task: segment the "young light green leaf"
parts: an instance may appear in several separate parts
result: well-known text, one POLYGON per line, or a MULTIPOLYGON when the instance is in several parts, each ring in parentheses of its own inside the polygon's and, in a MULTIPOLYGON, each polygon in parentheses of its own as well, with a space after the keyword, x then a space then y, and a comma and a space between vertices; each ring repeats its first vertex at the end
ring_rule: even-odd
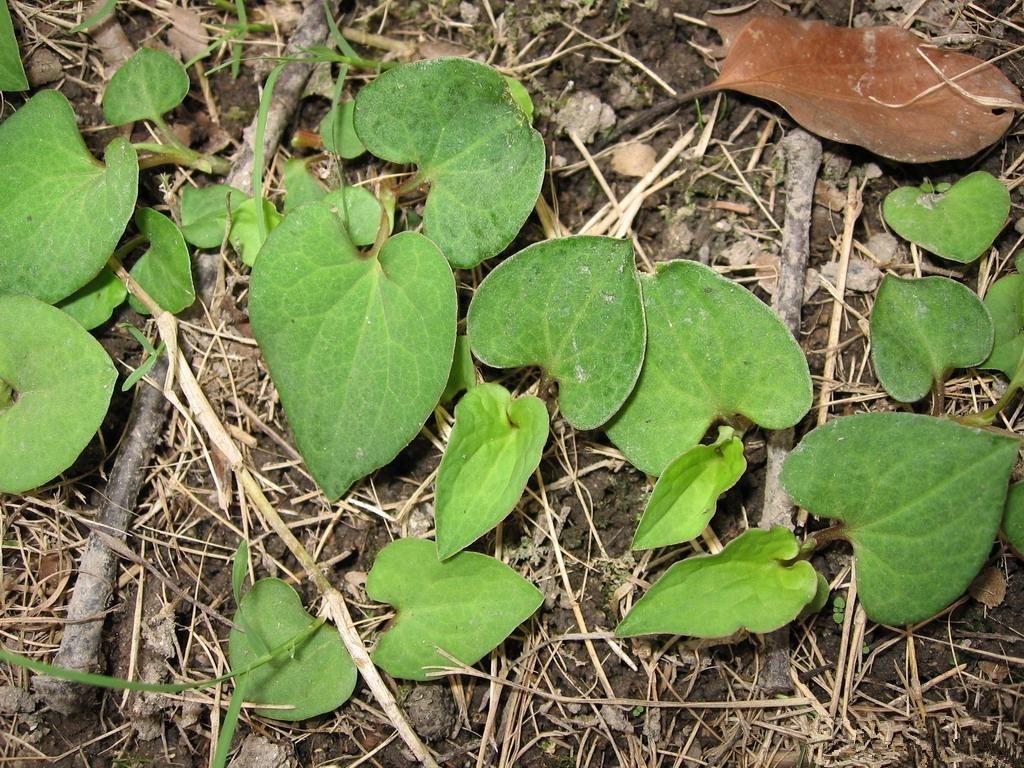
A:
POLYGON ((304 204, 321 200, 326 196, 327 191, 310 171, 309 162, 303 159, 294 158, 286 161, 284 165, 283 177, 286 194, 284 202, 284 211, 285 215, 304 204))
POLYGON ((20 109, 0 125, 0 292, 26 293, 49 303, 60 301, 91 281, 100 271, 117 245, 135 206, 138 181, 138 165, 135 151, 127 141, 116 137, 107 147, 105 155, 106 166, 99 164, 88 151, 78 131, 75 115, 65 96, 48 89, 35 95, 20 109))
MULTIPOLYGON (((252 267, 264 243, 260 235, 255 198, 247 198, 237 203, 229 193, 228 201, 231 205, 230 214, 230 227, 227 238, 245 265, 252 267)), ((284 218, 270 200, 262 199, 269 235, 281 222, 284 218)))
POLYGON ((365 153, 366 148, 356 133, 353 122, 355 107, 355 101, 350 100, 334 105, 320 123, 319 131, 323 141, 324 148, 346 160, 356 158, 365 153))
POLYGON ((888 225, 902 237, 941 257, 963 263, 972 262, 990 247, 1006 222, 1010 208, 1010 197, 1007 188, 988 172, 978 171, 964 177, 946 191, 937 192, 928 184, 918 187, 903 187, 889 193, 883 203, 883 214, 888 225))
POLYGON ((106 413, 117 376, 113 363, 101 345, 65 312, 25 295, 0 295, 0 493, 20 493, 48 482, 70 466, 96 433, 106 413))
MULTIPOLYGON (((140 208, 136 215, 136 224, 142 234, 149 240, 150 246, 131 269, 131 275, 162 309, 173 314, 177 314, 195 302, 195 292, 191 269, 191 257, 182 234, 175 223, 162 214, 150 208, 140 208)), ((148 315, 149 311, 137 298, 130 296, 129 303, 139 314, 148 315)))
MULTIPOLYGON (((283 653, 249 672, 244 697, 258 705, 254 712, 263 717, 285 721, 297 721, 335 710, 351 696, 356 682, 356 669, 336 630, 324 622, 289 653, 283 653)), ((234 621, 246 630, 232 629, 229 638, 229 659, 232 670, 246 669, 268 652, 305 631, 316 619, 305 611, 295 590, 280 579, 267 578, 257 581, 240 602, 234 621)))
POLYGON ((790 562, 799 554, 800 546, 793 533, 782 527, 775 527, 769 531, 754 529, 746 531, 727 545, 719 554, 691 557, 674 564, 633 607, 616 629, 616 634, 623 637, 653 634, 675 634, 709 638, 726 637, 742 629, 757 633, 770 632, 795 619, 804 607, 815 599, 818 581, 814 568, 806 561, 790 562))
POLYGON ((187 95, 190 85, 188 76, 183 66, 169 54, 154 49, 142 48, 137 51, 114 73, 103 94, 102 107, 105 118, 113 125, 122 125, 145 119, 160 123, 163 115, 178 106, 187 95))
POLYGON ((840 418, 809 433, 787 459, 782 472, 783 485, 796 502, 815 515, 842 521, 842 535, 854 545, 858 595, 870 620, 891 625, 903 625, 925 619, 948 605, 965 591, 988 557, 1002 516, 1009 475, 1017 457, 1018 443, 1015 439, 941 419, 906 413, 876 413, 840 418))
POLYGON ((268 239, 251 277, 250 315, 253 331, 281 397, 299 449, 316 480, 329 498, 335 499, 366 474, 388 463, 418 432, 444 390, 454 351, 457 307, 454 278, 439 249, 417 233, 402 233, 388 240, 375 258, 361 256, 352 244, 343 222, 327 200, 296 209, 268 239))
POLYGON ((1017 483, 1010 486, 1007 497, 1002 525, 1002 530, 1009 544, 1020 553, 1024 553, 1024 483, 1017 483))
POLYGON ((447 384, 441 398, 441 403, 450 403, 460 393, 470 389, 477 385, 476 373, 468 338, 464 335, 458 335, 456 339, 454 357, 447 384))
POLYGON ((181 213, 181 231, 187 242, 197 247, 206 249, 217 248, 224 242, 227 235, 230 219, 230 211, 248 198, 242 191, 228 185, 216 184, 201 188, 186 186, 182 194, 181 213))
POLYGON ((648 331, 647 354, 638 383, 627 403, 605 429, 610 439, 636 467, 651 475, 661 475, 673 459, 698 444, 714 421, 739 414, 768 429, 782 429, 798 423, 813 402, 808 365, 797 343, 773 311, 748 291, 697 262, 675 261, 659 266, 655 275, 642 277, 648 331))
POLYGON ((486 365, 503 368, 538 365, 559 384, 559 407, 569 423, 580 430, 599 427, 615 414, 632 391, 644 359, 645 327, 639 278, 634 265, 632 245, 627 241, 603 237, 577 236, 538 243, 523 250, 503 262, 484 279, 474 296, 468 314, 468 334, 474 354, 486 365))
POLYGON ((472 552, 463 552, 445 561, 438 561, 433 542, 421 539, 400 539, 385 547, 378 555, 366 581, 366 592, 372 599, 393 605, 398 614, 394 624, 380 639, 372 655, 375 663, 393 677, 426 681, 433 666, 451 667, 452 662, 437 652, 438 647, 467 665, 474 664, 496 647, 521 623, 531 616, 543 602, 543 595, 533 585, 497 559, 472 552))
POLYGON ((985 296, 984 303, 991 316, 994 329, 994 339, 991 354, 979 367, 988 370, 999 370, 1012 380, 1017 377, 1024 362, 1024 275, 1017 273, 998 279, 989 289, 985 296))
POLYGON ((112 317, 114 310, 122 304, 127 297, 127 291, 123 283, 108 267, 104 267, 94 279, 70 296, 60 302, 57 306, 72 317, 87 330, 91 330, 107 322, 112 317))
POLYGON ((0 91, 24 91, 30 87, 21 61, 20 54, 9 10, 7 6, 7 0, 0 0, 0 91))
POLYGON ((815 597, 801 611, 797 618, 802 619, 807 618, 821 611, 826 604, 830 595, 830 586, 828 580, 820 573, 816 572, 817 580, 817 587, 815 597))
POLYGON ((976 294, 961 284, 948 278, 935 276, 918 279, 904 279, 887 276, 879 288, 870 321, 873 364, 880 383, 894 399, 904 402, 914 402, 927 395, 934 385, 943 383, 953 369, 978 365, 990 354, 993 342, 993 323, 988 311, 976 294))
MULTIPOLYGON (((326 198, 332 210, 345 224, 353 243, 358 246, 368 246, 374 243, 384 220, 385 211, 380 202, 364 187, 346 186, 328 193, 326 198)), ((394 210, 387 212, 388 235, 393 225, 394 210)))
POLYGON ((354 126, 359 137, 371 153, 391 162, 418 165, 417 179, 431 186, 424 211, 424 233, 439 246, 454 267, 469 268, 501 252, 513 240, 531 212, 541 190, 545 161, 545 144, 511 96, 504 78, 489 66, 464 58, 443 58, 396 67, 384 73, 360 91, 355 103, 354 126))
POLYGON ((529 122, 532 124, 534 117, 534 107, 531 96, 526 88, 521 81, 510 76, 505 76, 505 80, 512 98, 523 112, 529 122))
POLYGON ((718 439, 712 444, 695 446, 673 461, 658 480, 639 523, 632 545, 633 549, 649 549, 689 541, 699 536, 714 514, 718 498, 738 481, 746 469, 743 444, 730 427, 720 427, 718 439))
POLYGON ((455 423, 439 468, 436 484, 436 533, 438 558, 446 559, 468 546, 504 519, 518 502, 530 476, 539 464, 548 433, 548 415, 544 402, 534 396, 523 396, 515 399, 499 384, 488 383, 471 388, 455 407, 455 423))

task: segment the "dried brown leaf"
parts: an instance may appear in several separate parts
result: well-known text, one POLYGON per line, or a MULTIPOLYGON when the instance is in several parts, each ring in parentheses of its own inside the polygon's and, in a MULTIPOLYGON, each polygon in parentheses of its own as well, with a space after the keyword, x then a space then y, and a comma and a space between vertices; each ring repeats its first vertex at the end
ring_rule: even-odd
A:
MULTIPOLYGON (((731 42, 719 78, 701 92, 731 89, 778 103, 803 127, 829 139, 862 146, 882 156, 905 162, 928 162, 969 157, 999 140, 1012 122, 1013 110, 1021 106, 1020 93, 998 68, 969 55, 927 45, 911 33, 898 27, 842 28, 823 23, 756 15, 736 34, 737 17, 731 17, 724 31, 726 43, 731 42)), ((715 26, 716 17, 707 18, 715 26)))
POLYGON ((993 567, 988 567, 983 570, 974 580, 968 589, 969 594, 976 600, 990 609, 997 608, 1003 601, 1006 594, 1007 586, 1005 577, 1000 569, 993 567))

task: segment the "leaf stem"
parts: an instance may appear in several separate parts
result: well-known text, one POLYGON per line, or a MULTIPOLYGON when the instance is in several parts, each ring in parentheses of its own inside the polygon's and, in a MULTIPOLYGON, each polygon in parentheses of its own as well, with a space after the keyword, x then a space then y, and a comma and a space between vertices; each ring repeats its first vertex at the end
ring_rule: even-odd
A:
POLYGON ((815 531, 806 539, 801 547, 801 552, 798 558, 803 559, 809 558, 811 554, 819 548, 838 540, 846 538, 845 526, 841 524, 837 524, 819 531, 815 531))

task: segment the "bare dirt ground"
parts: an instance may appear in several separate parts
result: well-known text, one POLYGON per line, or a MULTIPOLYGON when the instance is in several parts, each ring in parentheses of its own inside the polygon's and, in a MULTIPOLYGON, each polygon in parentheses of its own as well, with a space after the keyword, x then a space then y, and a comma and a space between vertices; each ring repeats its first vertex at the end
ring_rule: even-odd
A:
MULTIPOLYGON (((637 597, 671 562, 694 551, 713 551, 759 519, 764 487, 765 437, 755 430, 747 439, 748 474, 726 497, 703 540, 669 550, 633 554, 628 545, 651 485, 597 432, 579 434, 558 419, 541 468, 543 483, 532 482, 514 515, 482 543, 538 585, 547 597, 540 611, 471 674, 394 688, 417 730, 444 766, 1017 766, 1023 761, 1024 604, 1021 561, 1006 548, 993 550, 986 586, 922 625, 902 631, 869 623, 854 598, 793 626, 789 635, 790 692, 765 691, 760 683, 767 649, 762 637, 744 636, 713 644, 666 637, 617 642, 608 634, 637 597)), ((635 216, 615 219, 608 232, 634 238, 642 267, 680 257, 709 263, 769 300, 778 259, 785 173, 777 143, 794 125, 778 107, 739 95, 724 94, 657 115, 663 103, 714 78, 707 49, 717 38, 698 21, 707 12, 730 4, 698 0, 483 0, 479 2, 343 2, 338 20, 362 54, 387 59, 466 54, 488 62, 523 80, 538 107, 536 124, 548 144, 550 173, 542 195, 553 216, 532 218, 510 252, 553 233, 577 231, 611 201, 623 199, 639 179, 623 173, 625 161, 664 156, 692 126, 695 138, 650 182, 635 216)), ((166 681, 223 675, 231 599, 230 560, 242 537, 250 542, 256 574, 293 578, 309 606, 318 598, 285 548, 235 492, 222 462, 186 415, 174 409, 154 438, 159 445, 134 516, 102 644, 107 674, 166 681)), ((290 445, 288 430, 246 320, 247 270, 226 250, 214 303, 189 313, 181 336, 204 390, 294 532, 346 593, 367 643, 385 626, 390 614, 367 598, 362 583, 376 553, 396 536, 426 535, 432 529, 432 482, 451 415, 440 410, 401 457, 333 506, 318 492, 290 445)), ((901 183, 951 180, 979 167, 1003 178, 1013 191, 1012 220, 990 254, 966 271, 966 283, 983 291, 1008 267, 1020 242, 1024 146, 1018 120, 1004 141, 970 161, 929 166, 894 165, 855 148, 827 143, 813 211, 811 264, 827 282, 805 299, 800 337, 815 377, 815 407, 798 428, 801 435, 825 417, 896 408, 872 378, 865 323, 880 274, 941 274, 946 269, 887 234, 878 209, 882 196, 901 183), (835 293, 839 264, 849 261, 844 294, 835 293), (843 227, 854 235, 844 258, 843 227)), ((0 764, 22 766, 206 766, 229 688, 163 696, 103 692, 78 714, 59 715, 21 669, 0 666, 0 764)), ((0 641, 13 650, 47 660, 58 646, 87 524, 102 496, 132 399, 119 395, 101 435, 64 481, 31 496, 0 498, 0 641)), ((290 726, 242 713, 235 766, 407 766, 411 757, 363 685, 340 711, 290 726)), ((244 36, 245 62, 236 81, 226 69, 205 78, 194 69, 192 94, 168 121, 192 146, 232 157, 256 111, 260 84, 300 18, 299 2, 249 2, 251 20, 267 25, 244 36)), ((812 0, 790 3, 792 14, 839 24, 900 24, 991 60, 1024 43, 1024 10, 1019 0, 812 0)), ((93 149, 110 139, 97 103, 112 70, 92 38, 69 31, 84 18, 82 2, 12 0, 9 5, 34 85, 58 88, 72 100, 93 149)), ((117 4, 116 18, 132 44, 176 49, 177 8, 188 8, 212 37, 234 18, 221 2, 130 0, 117 4)), ((142 175, 141 198, 177 214, 182 188, 214 181, 196 172, 163 169, 142 175)), ((951 414, 991 401, 1000 384, 987 376, 951 380, 945 402, 951 414)), ((127 371, 141 352, 118 322, 146 323, 126 309, 99 336, 127 371)), ((315 167, 322 177, 372 183, 385 169, 370 157, 345 165, 324 156, 315 167)), ((331 93, 315 78, 285 134, 316 129, 331 93)), ((833 597, 850 597, 850 552, 834 546, 813 563, 830 579, 833 597)), ((270 163, 266 192, 278 197, 284 159, 311 153, 286 143, 270 163)), ((525 390, 538 374, 487 371, 488 378, 525 390)), ((1018 52, 998 64, 1018 86, 1024 85, 1024 61, 1018 52)), ((459 274, 464 301, 483 275, 480 269, 459 274)), ((7 117, 23 98, 9 94, 0 115, 7 117)), ((223 49, 204 62, 208 70, 227 56, 223 49)), ((354 73, 347 90, 357 91, 365 75, 354 73)), ((1019 408, 1001 426, 1016 429, 1019 408)))

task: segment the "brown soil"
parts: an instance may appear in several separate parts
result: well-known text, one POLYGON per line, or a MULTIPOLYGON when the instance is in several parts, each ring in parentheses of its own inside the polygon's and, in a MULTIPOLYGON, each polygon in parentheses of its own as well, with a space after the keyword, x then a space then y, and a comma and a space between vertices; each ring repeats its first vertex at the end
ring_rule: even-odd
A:
MULTIPOLYGON (((1005 599, 989 608, 969 596, 911 632, 875 626, 849 605, 847 632, 832 605, 790 630, 790 658, 797 684, 791 699, 775 703, 757 685, 766 653, 762 637, 743 636, 715 644, 664 637, 611 643, 592 635, 609 632, 646 585, 698 544, 643 556, 629 546, 651 482, 620 459, 601 432, 576 433, 557 418, 541 473, 512 517, 474 548, 499 554, 546 594, 542 609, 479 668, 519 687, 499 687, 469 676, 395 687, 414 725, 445 766, 1010 766, 1022 764, 1024 593, 1018 586, 1023 564, 1007 547, 994 547, 990 565, 1008 584, 1005 599), (567 594, 546 524, 552 514, 572 594, 567 594), (496 720, 488 727, 488 710, 497 694, 496 720), (848 679, 836 679, 839 666, 853 667, 848 679), (617 701, 669 702, 661 708, 617 701)), ((555 118, 571 97, 589 91, 621 122, 670 98, 646 73, 609 51, 587 46, 540 65, 575 28, 632 55, 682 94, 713 76, 700 50, 714 43, 714 33, 686 20, 729 4, 700 0, 498 0, 463 2, 344 3, 342 24, 416 45, 422 54, 460 50, 514 68, 531 92, 554 169, 543 195, 573 232, 606 203, 606 195, 555 118)), ((103 647, 107 674, 135 676, 146 658, 156 658, 165 679, 197 679, 224 673, 228 627, 172 594, 170 581, 219 614, 233 613, 229 565, 242 533, 249 535, 256 574, 289 577, 298 567, 283 545, 236 501, 221 511, 212 469, 228 477, 179 413, 159 436, 158 457, 138 508, 129 546, 166 575, 163 581, 131 562, 123 565, 103 647)), ((377 552, 396 536, 424 535, 432 528, 432 475, 440 459, 435 421, 393 464, 357 486, 349 503, 331 506, 280 442, 291 438, 251 338, 246 315, 247 275, 227 252, 226 298, 214 311, 224 333, 214 334, 205 314, 196 310, 183 337, 210 401, 247 444, 248 456, 299 537, 351 599, 363 635, 370 642, 388 615, 361 588, 377 552)), ((727 150, 742 168, 760 151, 746 178, 780 221, 785 203, 775 143, 793 123, 774 106, 732 93, 723 97, 708 153, 673 165, 684 174, 647 200, 631 231, 650 262, 686 257, 722 266, 721 253, 751 239, 769 268, 779 238, 726 161, 727 150)), ((0 665, 0 763, 29 766, 204 766, 231 687, 167 698, 104 692, 83 712, 64 718, 31 693, 30 674, 0 665)), ((0 536, 3 540, 1 641, 10 648, 46 659, 61 639, 63 611, 86 530, 75 518, 88 517, 104 487, 131 398, 118 396, 100 437, 69 474, 70 480, 32 496, 0 499, 0 536)), ((292 725, 243 714, 236 738, 240 766, 404 766, 410 758, 363 684, 352 701, 335 713, 292 725)), ((822 194, 841 201, 850 177, 871 175, 855 234, 858 244, 883 231, 879 202, 895 185, 948 180, 980 167, 1019 185, 1022 142, 1017 127, 999 146, 969 162, 919 167, 894 165, 853 148, 827 143, 822 194)), ((23 52, 54 45, 64 65, 57 87, 71 99, 94 151, 110 139, 96 100, 108 74, 86 37, 70 35, 46 13, 73 24, 81 19, 64 4, 12 1, 23 52)), ((192 144, 231 156, 257 106, 264 65, 246 63, 237 81, 223 70, 210 78, 219 126, 198 85, 168 122, 191 132, 192 144)), ((922 32, 968 34, 973 54, 990 59, 1024 42, 1019 2, 959 3, 929 0, 914 27, 922 32)), ((854 314, 870 315, 872 293, 849 293, 831 415, 892 408, 865 364, 867 343, 854 314)), ((763 497, 764 435, 756 430, 747 436, 748 475, 722 500, 712 528, 722 543, 756 523, 763 497)), ((888 23, 921 4, 896 0, 812 0, 791 5, 811 19, 888 23)), ((822 375, 833 301, 821 290, 804 307, 801 340, 815 377, 822 375)), ((167 41, 159 3, 119 4, 118 17, 134 45, 167 41)), ((834 261, 844 211, 818 204, 812 223, 812 265, 834 261)), ((183 183, 208 183, 200 175, 164 170, 143 175, 143 199, 176 210, 183 183)), ((659 157, 697 117, 690 106, 615 141, 644 137, 659 157)), ((813 564, 832 582, 834 597, 848 594, 850 551, 837 544, 817 555, 813 564)), ((277 20, 282 30, 248 36, 247 57, 276 50, 259 45, 285 39, 292 3, 249 3, 277 20)), ((968 285, 989 284, 1017 242, 1011 225, 995 244, 1000 259, 966 271, 968 285)), ((140 351, 126 331, 113 322, 99 336, 113 356, 135 367, 140 351)), ((983 392, 976 379, 957 379, 946 390, 950 408, 966 409, 983 392)), ((311 95, 297 114, 291 129, 315 130, 328 101, 311 95)), ((616 195, 623 195, 636 181, 613 173, 607 152, 596 160, 616 195)), ((525 387, 537 373, 486 371, 487 379, 525 387)), ((366 157, 345 167, 351 178, 373 178, 381 167, 366 157)), ((534 217, 509 252, 545 236, 534 217)), ((213 3, 190 3, 209 24, 227 18, 213 3)), ((1024 85, 1022 58, 1000 62, 1015 84, 1024 85)), ((889 267, 906 270, 911 256, 901 244, 889 267)), ((21 104, 21 96, 7 96, 0 118, 21 104)), ((316 591, 301 581, 303 601, 316 606, 316 591)), ((116 322, 145 323, 127 310, 116 322)), ((1020 217, 1020 195, 1013 192, 1014 220, 1020 217)), ((747 267, 733 277, 765 277, 747 267)), ((769 299, 762 284, 749 281, 759 297, 769 299)), ((327 176, 339 170, 325 161, 318 166, 327 176)), ((812 411, 797 434, 814 426, 812 411)), ((701 101, 706 119, 715 100, 701 101)))

